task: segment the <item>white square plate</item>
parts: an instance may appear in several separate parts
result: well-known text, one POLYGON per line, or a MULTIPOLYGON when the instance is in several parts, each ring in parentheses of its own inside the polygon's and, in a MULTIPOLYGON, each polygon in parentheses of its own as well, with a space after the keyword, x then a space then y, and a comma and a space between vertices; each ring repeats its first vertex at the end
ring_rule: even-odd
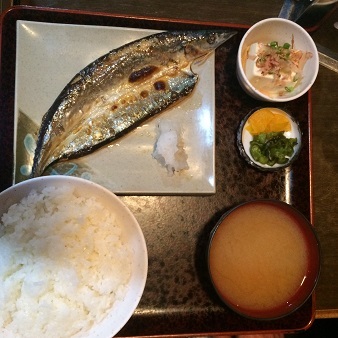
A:
MULTIPOLYGON (((121 138, 87 156, 66 162, 69 174, 86 178, 102 185, 117 194, 210 194, 215 192, 215 176, 214 143, 215 136, 214 77, 214 55, 212 54, 203 64, 194 66, 194 71, 200 75, 199 81, 192 95, 178 105, 168 109, 121 138), (178 172, 171 176, 152 156, 157 136, 157 125, 162 118, 180 126, 189 169, 178 172)), ((113 49, 129 42, 154 33, 158 31, 126 28, 44 23, 28 21, 17 21, 16 83, 15 104, 15 132, 17 141, 15 145, 15 182, 26 179, 24 173, 25 165, 29 165, 33 158, 34 144, 30 138, 34 139, 41 122, 42 117, 72 77, 91 62, 113 49)))

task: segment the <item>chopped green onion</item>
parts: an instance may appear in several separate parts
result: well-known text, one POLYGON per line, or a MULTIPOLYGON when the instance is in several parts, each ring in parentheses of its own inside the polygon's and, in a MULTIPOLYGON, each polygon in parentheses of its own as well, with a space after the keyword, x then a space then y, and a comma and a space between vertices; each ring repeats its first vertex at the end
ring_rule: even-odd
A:
POLYGON ((292 46, 288 43, 284 43, 283 47, 284 49, 288 49, 292 46))
POLYGON ((291 92, 295 89, 294 88, 293 86, 286 86, 285 89, 285 91, 290 92, 291 92))
POLYGON ((253 139, 250 143, 250 153, 253 159, 258 162, 262 164, 266 164, 272 166, 277 163, 278 164, 286 164, 290 159, 294 153, 294 148, 297 144, 297 138, 286 138, 283 132, 272 132, 268 133, 261 133, 257 135, 253 136, 253 139))
POLYGON ((278 46, 278 42, 277 41, 273 41, 269 43, 269 46, 273 48, 277 48, 278 46))

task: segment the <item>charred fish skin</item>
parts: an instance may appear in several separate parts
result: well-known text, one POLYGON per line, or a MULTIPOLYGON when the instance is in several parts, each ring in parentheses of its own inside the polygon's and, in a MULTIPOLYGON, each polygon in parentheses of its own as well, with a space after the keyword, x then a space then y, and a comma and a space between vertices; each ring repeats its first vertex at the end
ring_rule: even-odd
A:
POLYGON ((190 94, 198 81, 198 75, 191 70, 191 65, 198 60, 206 57, 221 44, 233 36, 236 32, 220 30, 222 31, 179 31, 158 33, 132 42, 113 50, 94 61, 78 73, 61 92, 43 118, 39 132, 32 170, 31 177, 40 176, 49 165, 58 160, 79 157, 89 153, 103 145, 110 142, 136 127, 143 121, 165 109, 190 94))

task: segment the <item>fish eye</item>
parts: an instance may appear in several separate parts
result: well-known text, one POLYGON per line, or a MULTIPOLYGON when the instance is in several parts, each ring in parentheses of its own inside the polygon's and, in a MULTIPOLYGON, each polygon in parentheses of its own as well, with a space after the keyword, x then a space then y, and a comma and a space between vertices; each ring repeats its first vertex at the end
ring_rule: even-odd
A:
POLYGON ((207 39, 207 42, 212 45, 213 44, 215 43, 216 39, 215 33, 214 35, 213 33, 209 35, 207 39))

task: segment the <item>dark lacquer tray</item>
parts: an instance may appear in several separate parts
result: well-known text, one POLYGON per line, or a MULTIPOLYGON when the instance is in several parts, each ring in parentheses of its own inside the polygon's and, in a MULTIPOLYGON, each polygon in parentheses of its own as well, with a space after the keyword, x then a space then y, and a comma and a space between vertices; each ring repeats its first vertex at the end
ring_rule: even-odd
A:
POLYGON ((144 294, 136 311, 124 328, 119 332, 119 336, 199 335, 236 334, 246 332, 290 332, 305 329, 313 322, 315 309, 314 296, 309 299, 305 305, 291 315, 282 319, 270 321, 257 321, 244 318, 236 314, 222 304, 215 293, 208 277, 206 261, 206 249, 210 231, 223 213, 241 202, 259 198, 271 198, 285 201, 293 205, 312 221, 313 210, 311 188, 311 98, 310 93, 292 102, 280 104, 274 106, 286 109, 298 120, 303 134, 303 145, 299 158, 289 168, 276 172, 261 172, 249 167, 239 155, 236 145, 236 132, 242 118, 253 108, 268 105, 248 97, 239 86, 235 73, 236 55, 239 42, 248 27, 206 22, 180 21, 150 18, 130 17, 99 13, 92 13, 24 7, 15 7, 4 13, 2 20, 1 43, 0 141, 1 147, 0 156, 1 190, 11 185, 13 169, 13 121, 15 86, 16 20, 26 20, 53 23, 113 26, 167 30, 227 27, 237 30, 238 34, 227 43, 217 49, 215 58, 216 106, 216 135, 215 139, 216 193, 205 196, 188 195, 160 196, 120 196, 135 215, 143 230, 147 243, 149 255, 149 272, 144 294))

